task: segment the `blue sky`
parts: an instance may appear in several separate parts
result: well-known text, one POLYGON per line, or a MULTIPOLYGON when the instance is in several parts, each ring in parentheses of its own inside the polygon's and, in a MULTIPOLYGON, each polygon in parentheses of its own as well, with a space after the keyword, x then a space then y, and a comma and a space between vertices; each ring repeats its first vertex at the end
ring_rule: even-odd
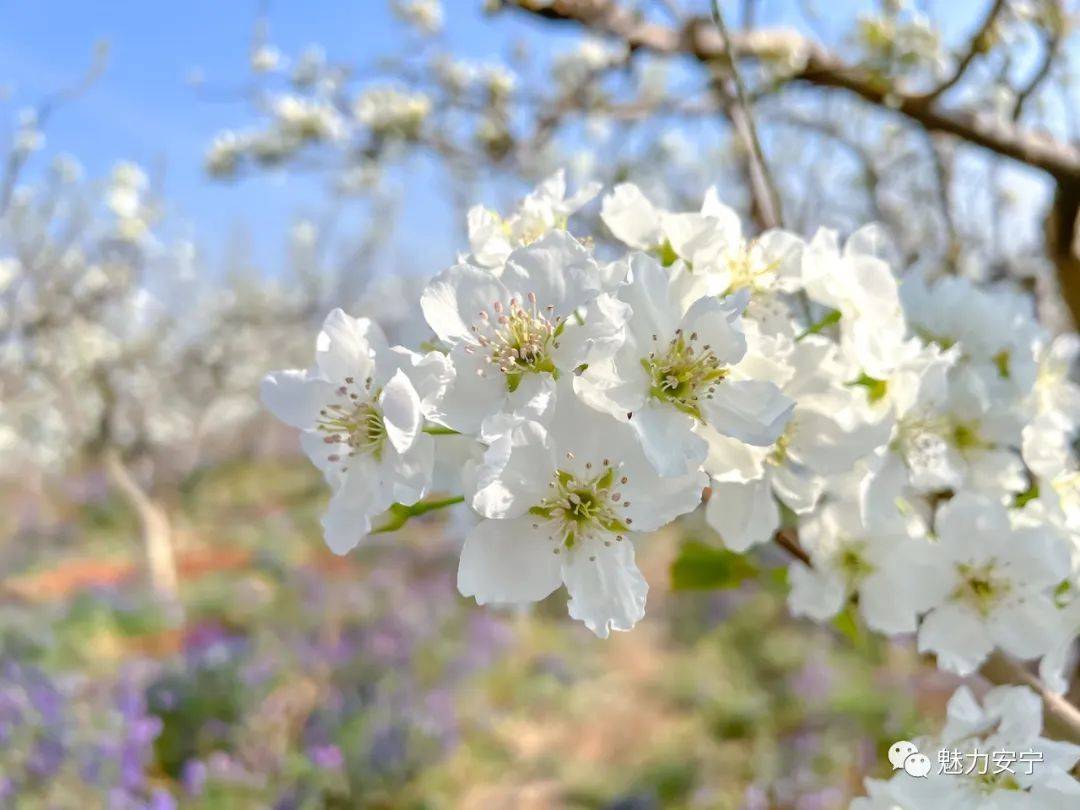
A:
MULTIPOLYGON (((322 186, 316 179, 270 175, 228 184, 209 180, 202 170, 202 155, 213 135, 222 129, 242 126, 250 120, 243 102, 210 100, 186 82, 196 68, 205 76, 208 88, 234 88, 247 77, 248 48, 258 3, 253 0, 190 0, 185 3, 80 2, 73 0, 0 1, 0 84, 6 92, 0 102, 0 143, 17 111, 40 101, 46 94, 71 84, 87 69, 96 40, 109 40, 111 51, 107 72, 83 97, 61 109, 47 127, 45 149, 35 157, 39 168, 54 154, 66 152, 78 157, 90 178, 105 175, 116 161, 127 158, 164 175, 164 196, 211 256, 220 256, 229 235, 239 228, 252 235, 257 261, 272 263, 293 217, 318 213, 322 186)), ((382 0, 331 3, 282 1, 270 5, 271 41, 286 54, 296 54, 307 44, 320 43, 333 60, 365 62, 400 45, 407 32, 382 0)), ((485 19, 474 0, 451 0, 445 33, 457 53, 479 57, 498 55, 514 37, 535 33, 535 26, 513 15, 485 19)), ((410 214, 443 232, 448 248, 451 226, 443 215, 444 207, 424 194, 410 202, 410 214)))
MULTIPOLYGON (((296 216, 317 215, 322 198, 321 183, 311 178, 265 175, 231 184, 208 180, 202 169, 202 153, 214 134, 222 129, 243 126, 249 118, 243 101, 209 101, 185 81, 198 68, 211 88, 235 87, 246 78, 248 51, 257 0, 189 0, 185 3, 83 2, 76 0, 0 0, 0 84, 6 91, 0 102, 0 134, 19 109, 36 104, 44 95, 70 84, 86 69, 96 40, 108 40, 112 51, 107 72, 82 98, 60 110, 46 131, 46 148, 37 158, 39 166, 56 153, 67 152, 77 157, 90 177, 103 176, 119 159, 132 159, 164 178, 164 195, 212 259, 221 256, 229 236, 240 229, 251 235, 256 261, 272 269, 288 225, 296 216)), ((271 41, 288 55, 319 42, 334 61, 367 62, 400 46, 406 33, 384 0, 349 2, 282 0, 270 4, 271 41)), ((514 13, 486 19, 479 10, 481 0, 445 0, 447 23, 444 35, 457 55, 479 57, 499 56, 520 36, 536 41, 542 28, 514 13)), ((428 189, 418 189, 407 198, 407 215, 435 235, 405 248, 405 259, 427 264, 449 256, 456 233, 442 200, 428 189)), ((764 18, 784 18, 790 0, 762 0, 764 18)), ((852 0, 838 0, 824 18, 851 20, 852 0)), ((570 39, 574 31, 544 24, 541 35, 570 39)))

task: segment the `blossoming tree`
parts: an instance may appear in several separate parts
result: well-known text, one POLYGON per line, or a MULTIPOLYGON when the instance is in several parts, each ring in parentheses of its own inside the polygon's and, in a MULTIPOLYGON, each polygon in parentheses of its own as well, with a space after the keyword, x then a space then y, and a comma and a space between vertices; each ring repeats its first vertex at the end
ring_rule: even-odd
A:
MULTIPOLYGON (((226 287, 195 270, 199 259, 191 241, 174 238, 164 226, 165 213, 141 167, 119 163, 105 182, 84 182, 80 165, 70 156, 54 159, 40 181, 17 182, 14 175, 5 176, 3 187, 11 190, 0 205, 0 473, 6 481, 48 479, 80 465, 104 470, 113 489, 137 517, 152 587, 170 603, 175 599, 176 569, 168 512, 157 496, 162 484, 192 469, 213 448, 236 447, 259 412, 254 390, 273 357, 294 353, 315 306, 312 293, 251 284, 238 276, 226 287)), ((18 173, 42 137, 32 116, 22 120, 8 171, 18 173)))
MULTIPOLYGON (((609 124, 724 115, 737 148, 725 176, 744 180, 742 198, 719 184, 687 207, 685 187, 649 194, 666 175, 592 155, 588 167, 607 184, 587 183, 569 197, 563 171, 545 178, 514 210, 469 209, 467 250, 429 281, 417 299, 430 338, 412 348, 393 345, 374 321, 333 310, 318 333, 313 367, 270 374, 261 387, 265 406, 291 426, 333 492, 323 521, 326 543, 339 554, 432 509, 459 507, 472 515, 458 566, 458 590, 480 603, 533 603, 565 588, 569 614, 602 638, 644 619, 649 587, 633 558, 651 532, 700 508, 727 560, 773 543, 792 557, 787 573, 791 613, 821 622, 852 611, 875 633, 908 636, 946 672, 1011 680, 979 704, 965 687, 955 693, 941 740, 920 742, 963 753, 987 745, 1032 747, 1048 766, 1021 777, 1010 771, 928 779, 904 771, 887 782, 870 782, 856 808, 1063 807, 1076 802, 1079 746, 1042 738, 1041 706, 1073 740, 1080 739, 1080 712, 1067 700, 1080 617, 1080 476, 1075 440, 1080 426, 1080 390, 1070 376, 1079 346, 1075 333, 1051 330, 1053 278, 1025 263, 999 236, 1002 187, 991 190, 990 217, 966 231, 956 217, 958 151, 996 173, 1003 158, 1043 172, 1053 185, 1044 255, 1074 316, 1078 312, 1074 239, 1080 158, 1067 137, 1033 132, 1028 119, 1047 89, 1067 31, 1061 4, 993 2, 971 39, 950 53, 924 18, 899 2, 860 21, 858 51, 850 60, 800 33, 754 26, 754 2, 733 34, 715 2, 711 20, 666 3, 635 12, 613 0, 503 2, 540 18, 573 22, 607 38, 551 64, 552 86, 526 93, 503 70, 463 66, 436 54, 418 80, 408 62, 397 66, 399 86, 349 85, 349 73, 310 51, 291 68, 292 94, 259 97, 268 128, 220 136, 207 157, 211 172, 231 175, 258 163, 288 164, 314 152, 344 157, 331 172, 336 184, 367 183, 402 150, 431 149, 458 169, 492 166, 527 177, 555 153, 556 134, 574 115, 609 124), (797 159, 769 159, 763 146, 790 143, 791 130, 815 133, 853 153, 870 182, 853 187, 841 171, 821 186, 859 199, 839 217, 845 233, 820 225, 819 189, 797 159), (692 93, 657 89, 639 63, 658 56, 700 70, 692 93), (1010 61, 1034 31, 1046 44, 1036 71, 1017 80, 1010 61), (842 91, 839 111, 816 95, 808 108, 797 94, 805 87, 842 91), (1004 97, 995 109, 964 101, 963 88, 984 99, 988 87, 1004 97), (880 168, 890 151, 911 159, 901 172, 880 168), (599 196, 599 221, 574 215, 599 196), (448 122, 458 112, 471 123, 466 133, 448 122), (979 71, 1001 61, 1009 68, 989 78, 979 71), (746 223, 728 203, 745 201, 746 223), (871 132, 853 134, 848 115, 871 132)), ((435 3, 398 3, 403 15, 429 34, 440 25, 435 3)), ((252 56, 257 72, 284 71, 278 54, 261 41, 252 56)), ((1044 114, 1048 130, 1069 125, 1044 114)))

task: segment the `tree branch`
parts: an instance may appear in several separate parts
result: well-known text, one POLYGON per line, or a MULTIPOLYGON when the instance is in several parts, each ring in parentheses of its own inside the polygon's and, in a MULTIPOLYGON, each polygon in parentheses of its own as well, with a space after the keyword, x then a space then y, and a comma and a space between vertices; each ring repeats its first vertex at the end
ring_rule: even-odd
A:
POLYGON ((1048 35, 1040 63, 1026 84, 1017 91, 1012 116, 1013 121, 1019 121, 1026 104, 1049 74, 1055 60, 1059 54, 1062 41, 1062 33, 1055 29, 1048 35))
POLYGON ((722 42, 724 62, 735 89, 734 104, 729 105, 729 116, 751 159, 748 176, 761 221, 765 228, 782 227, 782 209, 779 195, 765 159, 741 74, 733 57, 730 37, 718 0, 712 0, 712 15, 722 42))
MULTIPOLYGON (((1080 149, 1042 133, 1028 131, 1013 123, 989 120, 970 110, 940 108, 933 99, 907 91, 858 66, 848 65, 819 44, 794 31, 782 29, 761 29, 733 34, 729 37, 731 58, 745 57, 794 66, 779 83, 797 82, 825 88, 844 89, 881 108, 893 110, 931 131, 950 134, 1000 155, 1043 170, 1060 181, 1080 182, 1080 149)), ((724 57, 723 38, 708 19, 693 18, 677 29, 644 20, 614 0, 502 0, 504 4, 545 19, 575 23, 622 40, 631 51, 642 49, 665 55, 685 55, 707 64, 724 57)))
MULTIPOLYGON (((99 42, 95 47, 93 58, 87 70, 78 81, 69 87, 63 88, 47 96, 34 110, 34 125, 36 129, 43 130, 51 116, 63 105, 76 99, 88 90, 102 75, 107 65, 109 50, 107 43, 99 42)), ((29 155, 26 151, 13 148, 8 156, 0 186, 0 215, 4 214, 10 205, 13 192, 22 169, 29 155)))
POLYGON ((979 28, 969 41, 968 45, 951 76, 923 97, 927 102, 938 98, 958 83, 977 56, 984 53, 989 49, 993 28, 1000 14, 1005 8, 1008 0, 995 0, 979 28))

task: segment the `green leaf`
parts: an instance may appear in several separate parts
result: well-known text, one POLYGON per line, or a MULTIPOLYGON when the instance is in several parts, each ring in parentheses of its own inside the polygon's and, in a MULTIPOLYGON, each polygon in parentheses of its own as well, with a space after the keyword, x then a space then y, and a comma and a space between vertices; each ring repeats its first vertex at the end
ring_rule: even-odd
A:
POLYGON ((858 385, 866 388, 869 401, 873 403, 880 401, 888 392, 888 381, 874 378, 863 373, 855 380, 846 385, 858 385))
POLYGON ((656 249, 657 258, 664 267, 669 267, 675 263, 679 257, 669 240, 665 242, 656 249))
POLYGON ((1067 579, 1059 583, 1053 593, 1053 597, 1055 604, 1059 609, 1067 606, 1072 602, 1073 588, 1071 582, 1067 579))
POLYGON ((776 589, 782 592, 786 592, 789 588, 789 577, 788 568, 784 566, 780 566, 770 570, 769 575, 769 580, 776 589))
POLYGON ((832 623, 835 629, 841 633, 854 647, 859 647, 862 640, 862 631, 856 615, 855 607, 849 603, 837 614, 832 623))
POLYGON ((1024 491, 1019 493, 1015 496, 1013 506, 1016 508, 1021 508, 1031 501, 1037 499, 1040 493, 1038 482, 1033 479, 1028 488, 1024 491))
POLYGON ((837 310, 829 310, 820 320, 813 324, 795 338, 796 341, 800 341, 810 335, 819 333, 829 326, 836 324, 841 320, 841 313, 837 310))
POLYGON ((702 590, 736 588, 746 580, 758 575, 758 567, 744 555, 722 548, 709 545, 695 541, 684 543, 679 555, 673 563, 671 569, 672 586, 674 590, 702 590))

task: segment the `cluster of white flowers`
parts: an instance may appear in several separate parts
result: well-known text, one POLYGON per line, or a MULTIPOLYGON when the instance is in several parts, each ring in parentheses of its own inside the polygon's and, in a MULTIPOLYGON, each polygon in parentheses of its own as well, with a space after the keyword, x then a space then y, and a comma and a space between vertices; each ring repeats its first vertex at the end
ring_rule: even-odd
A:
POLYGON ((1080 799, 1080 782, 1069 774, 1080 758, 1080 746, 1042 737, 1042 704, 1038 696, 1026 687, 997 687, 986 693, 981 705, 967 687, 960 687, 949 700, 946 724, 937 738, 911 742, 926 762, 914 775, 896 764, 896 775, 888 781, 869 779, 866 784, 868 796, 854 800, 849 810, 940 810, 944 809, 1049 810, 1076 806, 1080 799))
POLYGON ((148 192, 148 178, 140 166, 129 162, 121 162, 114 167, 105 194, 105 203, 116 219, 116 234, 121 240, 136 243, 144 239, 157 217, 148 192))
POLYGON ((290 138, 300 142, 336 140, 343 135, 345 128, 340 115, 331 102, 320 99, 311 99, 290 95, 286 95, 276 100, 273 107, 281 132, 290 138))
POLYGON ((475 87, 482 87, 495 98, 504 98, 510 95, 518 83, 517 75, 505 65, 495 62, 479 62, 455 57, 448 54, 440 54, 432 60, 432 67, 439 82, 452 91, 459 93, 475 87))
POLYGON ((586 37, 575 48, 558 54, 553 60, 551 69, 553 78, 563 90, 572 93, 579 91, 593 76, 614 64, 618 64, 626 59, 626 49, 596 38, 586 37))
POLYGON ((711 190, 698 212, 669 212, 656 207, 634 185, 619 185, 602 199, 600 219, 627 251, 570 234, 567 219, 599 192, 593 185, 568 198, 562 173, 546 180, 508 217, 477 206, 468 214, 470 253, 428 283, 419 304, 433 336, 424 355, 388 345, 376 325, 334 311, 318 338, 315 369, 274 373, 264 382, 263 400, 280 418, 303 430, 303 447, 335 490, 324 523, 330 548, 343 553, 363 540, 380 513, 396 503, 402 511, 448 485, 435 473, 442 452, 460 469, 458 493, 478 518, 460 554, 459 589, 482 604, 536 602, 565 584, 571 614, 600 636, 630 628, 644 615, 647 585, 634 563, 634 548, 650 532, 701 506, 725 546, 740 552, 784 532, 796 533, 808 561, 793 561, 789 574, 792 612, 824 622, 851 604, 877 633, 917 634, 919 649, 934 653, 941 668, 969 675, 996 649, 1025 660, 1042 659, 1045 677, 1054 682, 1080 626, 1080 477, 1072 443, 1080 421, 1080 390, 1068 378, 1077 338, 1049 339, 1021 294, 952 278, 897 277, 890 245, 879 227, 865 227, 844 240, 824 229, 808 241, 778 229, 748 238, 736 214, 711 190))
POLYGON ((376 86, 365 89, 356 100, 354 109, 357 120, 372 131, 384 137, 394 136, 404 139, 415 138, 431 110, 431 101, 425 94, 403 90, 390 86, 376 86))
POLYGON ((394 0, 392 7, 393 11, 404 21, 414 27, 422 34, 429 35, 438 33, 443 26, 444 16, 443 8, 439 0, 394 0))
POLYGON ((41 149, 44 145, 45 138, 38 125, 38 115, 36 111, 31 109, 27 109, 20 112, 17 118, 17 126, 12 145, 12 154, 25 156, 41 149))
POLYGON ((102 183, 80 183, 82 170, 71 157, 56 158, 45 182, 19 185, 0 222, 0 477, 25 476, 28 468, 44 474, 57 473, 107 448, 163 462, 159 466, 176 470, 194 462, 203 439, 224 447, 260 412, 253 392, 270 361, 284 350, 294 354, 303 318, 288 315, 306 304, 294 294, 242 289, 238 280, 227 285, 197 275, 198 253, 189 241, 170 237, 148 176, 136 163, 119 162, 102 183))

